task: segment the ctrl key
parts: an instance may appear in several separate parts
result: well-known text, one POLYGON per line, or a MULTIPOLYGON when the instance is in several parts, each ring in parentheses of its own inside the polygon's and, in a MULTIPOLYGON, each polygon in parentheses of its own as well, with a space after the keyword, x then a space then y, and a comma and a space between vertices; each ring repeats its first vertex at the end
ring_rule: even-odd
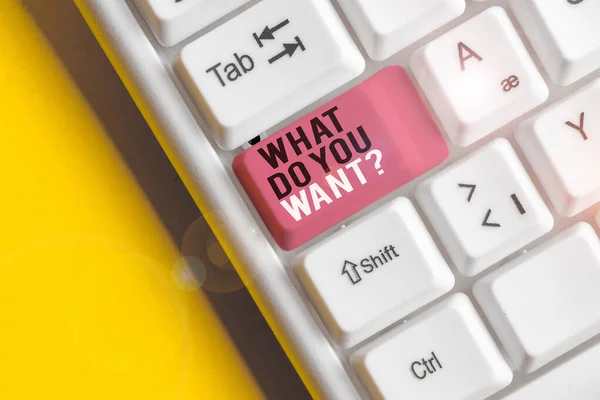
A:
POLYGON ((483 400, 509 385, 512 380, 512 371, 506 363, 467 296, 461 293, 456 294, 397 329, 387 333, 355 353, 350 360, 371 395, 377 399, 462 400, 483 400))

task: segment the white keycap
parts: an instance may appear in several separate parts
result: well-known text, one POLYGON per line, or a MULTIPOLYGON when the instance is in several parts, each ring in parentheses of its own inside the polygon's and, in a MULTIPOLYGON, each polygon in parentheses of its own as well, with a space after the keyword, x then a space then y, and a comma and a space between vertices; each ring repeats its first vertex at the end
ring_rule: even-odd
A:
POLYGON ((595 400, 600 399, 600 385, 598 381, 598 373, 600 370, 600 343, 571 359, 522 388, 502 399, 505 400, 595 400))
POLYGON ((576 81, 600 67, 600 25, 598 21, 600 17, 600 2, 596 0, 511 0, 511 6, 522 27, 549 75, 554 83, 566 86, 576 81))
POLYGON ((402 326, 384 335, 360 350, 351 357, 351 362, 370 393, 376 399, 458 400, 482 400, 507 386, 512 381, 512 373, 466 295, 460 293, 453 296, 402 326))
POLYGON ((476 283, 473 289, 476 298, 514 364, 522 372, 534 371, 600 332, 600 241, 592 227, 586 223, 579 223, 558 235, 549 241, 515 260, 476 283))
POLYGON ((176 69, 212 129, 216 141, 224 150, 232 150, 362 73, 366 64, 329 0, 264 0, 231 20, 185 47, 176 63, 176 69))
POLYGON ((301 256, 297 262, 297 273, 315 307, 335 339, 344 346, 354 345, 449 291, 454 286, 454 278, 447 265, 411 202, 405 198, 399 198, 385 205, 372 214, 345 228, 326 241, 301 256))
POLYGON ((378 61, 386 59, 454 19, 462 14, 465 9, 465 0, 339 0, 339 3, 355 30, 367 52, 372 59, 378 61))
POLYGON ((136 0, 137 5, 157 39, 164 46, 172 46, 187 38, 249 1, 250 0, 136 0))
POLYGON ((424 92, 452 141, 459 146, 468 146, 544 102, 548 96, 548 89, 521 41, 505 11, 499 7, 491 7, 482 13, 422 47, 411 58, 411 67, 424 92))
POLYGON ((467 276, 475 275, 551 230, 553 223, 553 219, 508 141, 504 139, 496 139, 476 152, 425 181, 417 189, 416 194, 418 201, 444 244, 453 262, 461 273, 467 276))
POLYGON ((600 78, 590 84, 571 96, 545 109, 539 114, 521 124, 516 133, 517 140, 557 211, 564 216, 573 216, 595 204, 600 202, 600 113, 600 78))

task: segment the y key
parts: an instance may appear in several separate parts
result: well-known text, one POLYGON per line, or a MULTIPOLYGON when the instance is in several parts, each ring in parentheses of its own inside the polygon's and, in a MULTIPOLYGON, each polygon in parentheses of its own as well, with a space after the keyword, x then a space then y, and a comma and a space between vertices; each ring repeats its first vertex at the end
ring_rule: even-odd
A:
POLYGON ((537 115, 521 124, 517 131, 516 138, 557 211, 564 216, 570 217, 600 202, 600 129, 600 118, 597 111, 600 107, 600 79, 596 79, 573 95, 550 106, 537 115))

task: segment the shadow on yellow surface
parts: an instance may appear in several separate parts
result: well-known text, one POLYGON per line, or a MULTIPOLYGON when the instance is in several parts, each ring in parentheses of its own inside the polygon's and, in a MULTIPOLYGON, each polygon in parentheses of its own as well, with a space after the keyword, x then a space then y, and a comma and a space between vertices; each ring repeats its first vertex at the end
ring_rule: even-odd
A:
POLYGON ((209 232, 192 228, 202 221, 199 213, 70 0, 25 0, 26 5, 47 38, 43 37, 17 0, 0 1, 0 136, 0 173, 1 179, 0 216, 0 398, 13 400, 46 399, 263 399, 307 399, 306 392, 245 290, 224 294, 205 294, 182 275, 179 247, 184 240, 199 234, 207 236, 207 252, 212 244, 209 232), (49 40, 69 72, 65 71, 44 40, 49 40), (89 100, 101 123, 96 118, 83 97, 89 100))

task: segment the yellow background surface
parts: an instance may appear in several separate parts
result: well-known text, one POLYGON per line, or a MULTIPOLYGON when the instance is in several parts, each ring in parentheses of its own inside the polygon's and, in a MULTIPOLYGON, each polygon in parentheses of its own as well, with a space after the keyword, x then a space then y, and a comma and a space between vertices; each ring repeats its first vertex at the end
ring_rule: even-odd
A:
POLYGON ((258 399, 263 397, 203 295, 182 285, 175 273, 179 254, 143 194, 82 97, 49 48, 43 37, 16 0, 1 0, 0 5, 0 188, 0 399, 103 399, 258 399))

